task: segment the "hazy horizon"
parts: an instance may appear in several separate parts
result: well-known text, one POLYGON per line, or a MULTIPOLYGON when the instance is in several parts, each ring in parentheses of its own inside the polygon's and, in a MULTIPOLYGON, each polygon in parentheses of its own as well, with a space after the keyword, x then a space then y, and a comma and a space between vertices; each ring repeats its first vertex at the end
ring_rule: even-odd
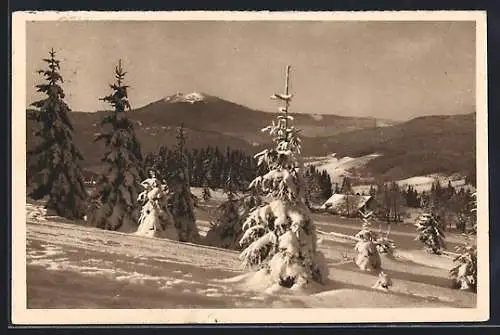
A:
POLYGON ((475 112, 475 22, 354 22, 326 21, 280 22, 258 21, 245 22, 209 21, 160 21, 138 22, 98 21, 47 21, 27 23, 27 104, 40 97, 34 86, 43 80, 35 71, 46 66, 42 60, 53 47, 61 64, 66 101, 72 110, 89 112, 106 109, 107 105, 97 100, 110 92, 108 84, 112 83, 114 66, 120 57, 127 72, 126 83, 130 85, 129 98, 134 109, 176 93, 203 92, 255 109, 276 113, 276 103, 269 99, 272 93, 283 90, 284 70, 287 64, 292 64, 291 90, 295 97, 291 107, 291 112, 405 120, 424 115, 449 115, 475 112))

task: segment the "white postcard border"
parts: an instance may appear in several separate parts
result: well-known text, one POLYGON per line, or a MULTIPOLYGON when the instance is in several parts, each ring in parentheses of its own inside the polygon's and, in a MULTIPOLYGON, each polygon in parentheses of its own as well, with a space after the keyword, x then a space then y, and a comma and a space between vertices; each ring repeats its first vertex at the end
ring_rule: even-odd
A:
POLYGON ((482 11, 398 11, 364 12, 224 12, 175 12, 15 12, 12 16, 12 214, 12 324, 19 324, 152 324, 217 323, 328 323, 453 322, 484 321, 489 319, 489 255, 488 174, 487 93, 486 13, 482 11), (476 308, 382 308, 308 309, 130 309, 111 310, 107 309, 27 309, 26 264, 26 124, 25 112, 26 104, 26 21, 51 21, 56 20, 92 20, 129 20, 144 21, 167 20, 201 20, 248 21, 258 20, 279 21, 315 21, 319 20, 352 21, 476 21, 476 135, 478 215, 478 287, 476 308))

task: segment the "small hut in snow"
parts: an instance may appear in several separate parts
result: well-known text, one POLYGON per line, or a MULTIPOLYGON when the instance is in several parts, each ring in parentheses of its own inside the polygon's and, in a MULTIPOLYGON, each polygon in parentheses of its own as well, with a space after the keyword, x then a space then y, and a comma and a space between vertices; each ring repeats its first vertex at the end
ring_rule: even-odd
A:
POLYGON ((358 215, 360 210, 363 211, 368 211, 374 209, 374 198, 371 196, 335 193, 319 208, 333 214, 348 216, 353 216, 358 215))

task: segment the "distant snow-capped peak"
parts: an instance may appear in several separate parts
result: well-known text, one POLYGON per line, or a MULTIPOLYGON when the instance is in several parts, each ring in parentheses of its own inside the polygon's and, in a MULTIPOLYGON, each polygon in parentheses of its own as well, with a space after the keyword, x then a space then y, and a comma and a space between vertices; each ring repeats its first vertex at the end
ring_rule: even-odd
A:
POLYGON ((182 93, 178 93, 165 98, 165 102, 173 103, 182 102, 189 103, 193 103, 202 102, 207 100, 207 96, 205 94, 197 92, 191 92, 193 93, 188 93, 186 94, 182 93))

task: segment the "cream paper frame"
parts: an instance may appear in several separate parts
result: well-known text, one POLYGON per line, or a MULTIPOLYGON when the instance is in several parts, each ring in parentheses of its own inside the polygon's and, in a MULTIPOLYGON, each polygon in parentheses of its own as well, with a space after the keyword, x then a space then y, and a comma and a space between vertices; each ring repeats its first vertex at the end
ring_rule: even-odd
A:
POLYGON ((12 14, 12 192, 12 278, 11 289, 12 324, 64 325, 77 324, 173 324, 200 323, 332 323, 453 322, 484 321, 489 319, 489 249, 488 168, 487 81, 486 13, 482 11, 391 11, 369 12, 229 12, 207 11, 162 12, 16 12, 12 14), (122 309, 118 311, 109 309, 27 309, 26 264, 26 130, 25 110, 26 106, 26 21, 53 21, 57 20, 72 21, 86 20, 91 21, 156 21, 160 20, 183 21, 189 20, 244 21, 262 20, 273 21, 295 20, 300 21, 330 20, 337 21, 476 21, 476 123, 477 191, 478 213, 478 283, 476 308, 398 308, 382 309, 378 308, 306 309, 122 309))

